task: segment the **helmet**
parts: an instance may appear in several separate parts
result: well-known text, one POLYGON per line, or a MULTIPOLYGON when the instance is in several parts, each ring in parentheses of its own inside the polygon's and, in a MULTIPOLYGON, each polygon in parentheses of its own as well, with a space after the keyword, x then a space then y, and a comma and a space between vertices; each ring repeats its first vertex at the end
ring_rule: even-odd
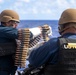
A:
POLYGON ((69 9, 68 9, 63 12, 59 20, 59 25, 60 25, 71 22, 76 22, 76 9, 71 9, 73 8, 69 9))
POLYGON ((3 22, 7 22, 11 20, 19 22, 19 16, 15 11, 11 10, 5 10, 1 12, 0 17, 0 21, 3 22))

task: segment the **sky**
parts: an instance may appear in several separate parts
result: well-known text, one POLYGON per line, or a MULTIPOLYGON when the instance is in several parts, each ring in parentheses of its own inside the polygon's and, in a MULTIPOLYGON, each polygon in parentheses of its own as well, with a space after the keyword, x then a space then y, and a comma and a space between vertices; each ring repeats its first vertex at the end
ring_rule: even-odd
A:
POLYGON ((60 17, 61 13, 65 10, 69 8, 76 8, 76 0, 0 0, 0 12, 6 9, 9 9, 14 10, 19 14, 20 18, 20 20, 58 20, 60 17))

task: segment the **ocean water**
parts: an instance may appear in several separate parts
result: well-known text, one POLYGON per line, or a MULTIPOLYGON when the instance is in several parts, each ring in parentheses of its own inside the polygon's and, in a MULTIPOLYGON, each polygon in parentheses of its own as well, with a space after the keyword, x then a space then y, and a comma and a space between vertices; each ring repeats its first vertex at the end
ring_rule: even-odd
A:
POLYGON ((53 31, 52 37, 58 37, 59 36, 58 29, 58 20, 21 20, 18 26, 18 28, 31 28, 39 26, 44 26, 42 25, 47 24, 52 27, 52 33, 53 31))

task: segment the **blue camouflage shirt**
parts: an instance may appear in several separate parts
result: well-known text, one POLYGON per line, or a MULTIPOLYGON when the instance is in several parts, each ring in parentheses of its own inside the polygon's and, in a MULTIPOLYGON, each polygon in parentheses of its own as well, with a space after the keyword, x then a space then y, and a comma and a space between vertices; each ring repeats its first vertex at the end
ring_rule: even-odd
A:
POLYGON ((8 27, 1 25, 0 26, 0 43, 10 42, 11 40, 19 38, 18 37, 18 30, 16 28, 8 27))
MULTIPOLYGON (((9 43, 13 41, 14 43, 15 39, 19 38, 18 37, 18 30, 15 28, 10 27, 6 27, 2 25, 0 25, 0 44, 3 43, 9 43)), ((1 69, 5 69, 9 70, 9 71, 13 69, 12 67, 14 66, 14 61, 12 57, 12 55, 8 55, 6 56, 0 56, 0 67, 1 69)), ((5 46, 4 45, 4 47, 5 47, 5 46)), ((1 72, 0 71, 0 73, 1 73, 1 72)))
MULTIPOLYGON (((59 49, 58 38, 51 38, 50 40, 43 45, 37 49, 32 51, 30 55, 28 60, 29 60, 30 65, 31 65, 36 68, 36 67, 40 67, 42 65, 48 62, 48 64, 56 64, 58 61, 58 53, 59 49)), ((68 33, 64 35, 61 37, 69 38, 73 38, 71 39, 75 38, 74 39, 76 38, 76 34, 68 33)))

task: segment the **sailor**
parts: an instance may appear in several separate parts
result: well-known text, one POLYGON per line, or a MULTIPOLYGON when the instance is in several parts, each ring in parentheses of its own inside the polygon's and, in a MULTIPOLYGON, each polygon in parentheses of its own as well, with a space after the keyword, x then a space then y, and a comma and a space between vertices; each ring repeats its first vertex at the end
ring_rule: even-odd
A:
POLYGON ((58 22, 59 23, 58 25, 58 29, 61 36, 60 36, 57 38, 52 38, 47 42, 43 45, 37 49, 32 51, 29 57, 29 62, 31 66, 32 67, 37 69, 38 68, 44 65, 45 65, 43 69, 43 73, 45 73, 42 75, 75 75, 76 73, 76 52, 75 50, 76 46, 75 42, 76 44, 76 9, 70 8, 65 10, 62 12, 62 13, 60 18, 58 22), (64 44, 64 46, 63 47, 60 45, 64 44), (70 44, 67 43, 74 43, 69 45, 70 44), (68 46, 65 45, 69 44, 68 45, 68 46), (73 47, 71 46, 72 44, 73 46, 73 47), (62 38, 63 38, 62 40, 61 38, 62 38), (60 38, 61 40, 60 42, 60 38), (74 50, 73 48, 74 46, 74 50))
MULTIPOLYGON (((17 67, 15 66, 14 65, 14 56, 16 48, 16 39, 18 39, 18 32, 20 29, 19 30, 16 28, 18 25, 20 21, 18 13, 16 13, 16 12, 12 10, 6 9, 7 10, 3 10, 0 15, 0 23, 1 21, 0 30, 0 75, 14 75, 16 71, 17 67)), ((38 36, 36 35, 41 34, 41 30, 39 28, 35 28, 38 30, 38 34, 35 35, 32 31, 31 29, 30 34, 30 38, 31 36, 30 40, 33 36, 38 36)))

